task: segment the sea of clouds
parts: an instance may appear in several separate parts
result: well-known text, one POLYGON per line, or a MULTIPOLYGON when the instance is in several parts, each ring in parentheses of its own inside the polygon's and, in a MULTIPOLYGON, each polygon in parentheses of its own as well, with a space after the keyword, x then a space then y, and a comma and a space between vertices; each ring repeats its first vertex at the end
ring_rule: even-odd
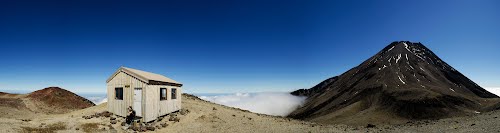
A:
POLYGON ((271 115, 280 116, 285 116, 287 115, 299 107, 302 106, 306 98, 306 97, 293 96, 287 92, 262 92, 258 93, 238 93, 221 95, 209 96, 200 95, 199 98, 216 103, 232 107, 240 108, 241 109, 248 110, 252 112, 271 115))
MULTIPOLYGON (((202 99, 223 105, 229 106, 251 111, 252 112, 271 115, 280 116, 286 116, 297 108, 303 105, 305 101, 306 97, 293 96, 287 92, 262 92, 258 93, 244 93, 222 94, 194 94, 202 99)), ((107 102, 106 96, 101 94, 102 95, 98 95, 84 96, 88 99, 97 105, 107 102)), ((486 90, 499 96, 500 96, 500 88, 493 88, 485 88, 486 90)))
POLYGON ((102 95, 96 95, 92 96, 84 96, 84 97, 92 102, 97 105, 107 102, 107 97, 102 95))
POLYGON ((490 88, 483 88, 490 92, 497 95, 498 96, 500 96, 500 87, 496 88, 488 87, 490 88))
MULTIPOLYGON (((200 94, 196 95, 202 99, 227 106, 234 107, 246 110, 257 113, 279 116, 286 116, 297 108, 303 105, 306 97, 293 96, 287 92, 261 92, 259 93, 245 93, 223 94, 200 94)), ((100 94, 98 95, 89 95, 83 96, 97 105, 107 102, 107 99, 105 95, 100 94)))

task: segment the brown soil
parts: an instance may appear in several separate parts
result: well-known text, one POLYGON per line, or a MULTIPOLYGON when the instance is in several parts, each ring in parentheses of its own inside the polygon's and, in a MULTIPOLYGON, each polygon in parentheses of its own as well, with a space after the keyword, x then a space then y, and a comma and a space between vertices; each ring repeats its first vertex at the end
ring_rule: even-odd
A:
POLYGON ((27 109, 25 104, 24 104, 22 100, 18 99, 8 98, 0 98, 0 106, 13 107, 11 108, 20 109, 27 109))
POLYGON ((76 109, 80 109, 87 108, 93 106, 95 106, 95 104, 88 100, 71 92, 61 88, 57 87, 50 87, 30 93, 27 97, 32 99, 36 101, 44 102, 48 106, 66 109, 72 110, 76 109))

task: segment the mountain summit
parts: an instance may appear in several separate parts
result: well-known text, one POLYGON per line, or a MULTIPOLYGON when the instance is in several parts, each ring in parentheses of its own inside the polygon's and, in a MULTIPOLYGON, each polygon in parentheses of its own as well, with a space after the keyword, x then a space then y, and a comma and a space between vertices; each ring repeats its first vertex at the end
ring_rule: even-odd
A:
POLYGON ((48 87, 41 90, 34 91, 26 96, 36 102, 42 103, 46 106, 49 107, 50 112, 55 112, 60 111, 58 112, 64 113, 70 111, 87 108, 90 107, 95 106, 95 104, 89 100, 74 93, 70 91, 57 87, 48 87), (56 110, 58 111, 53 111, 56 110))
POLYGON ((390 44, 375 55, 362 63, 339 76, 333 77, 324 81, 310 89, 306 90, 302 89, 291 93, 298 95, 306 95, 308 98, 304 106, 291 113, 289 117, 313 121, 323 123, 336 123, 355 124, 378 123, 400 123, 415 119, 435 119, 470 114, 479 113, 485 110, 486 106, 493 105, 498 96, 487 91, 469 79, 442 60, 426 47, 420 43, 414 43, 407 41, 398 41, 390 44))

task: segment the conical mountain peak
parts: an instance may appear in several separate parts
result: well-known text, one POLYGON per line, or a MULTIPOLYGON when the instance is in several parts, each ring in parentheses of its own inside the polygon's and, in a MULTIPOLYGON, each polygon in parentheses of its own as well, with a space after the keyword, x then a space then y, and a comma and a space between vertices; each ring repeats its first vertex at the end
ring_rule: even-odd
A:
MULTIPOLYGON (((395 116, 399 119, 431 119, 448 117, 470 113, 484 110, 484 98, 497 98, 499 97, 485 90, 443 61, 435 54, 421 43, 415 43, 407 41, 398 41, 390 44, 375 55, 362 63, 337 77, 327 80, 308 90, 301 90, 309 96, 304 106, 291 113, 290 117, 328 123, 345 123, 345 121, 360 120, 370 118, 377 120, 380 115, 386 115, 395 116)), ((394 122, 390 119, 386 121, 379 121, 373 123, 394 122)))
POLYGON ((453 71, 457 71, 442 60, 430 50, 425 46, 419 42, 415 43, 407 41, 398 41, 392 43, 386 47, 370 59, 370 63, 375 63, 385 65, 386 67, 391 66, 402 63, 413 69, 411 65, 417 63, 425 63, 431 65, 433 65, 438 68, 453 71))
POLYGON ((430 50, 420 43, 414 43, 407 41, 400 41, 398 42, 394 42, 392 43, 382 50, 380 54, 384 55, 388 55, 407 54, 413 55, 424 61, 426 56, 429 55, 433 55, 433 53, 431 54, 430 50))

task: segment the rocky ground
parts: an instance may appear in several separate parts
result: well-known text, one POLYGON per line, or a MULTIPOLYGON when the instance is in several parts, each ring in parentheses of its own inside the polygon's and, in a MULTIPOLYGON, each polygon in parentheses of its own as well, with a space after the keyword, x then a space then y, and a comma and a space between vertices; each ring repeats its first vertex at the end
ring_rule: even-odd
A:
POLYGON ((0 116, 0 132, 88 132, 134 132, 138 131, 175 133, 182 132, 196 133, 201 132, 247 132, 251 133, 260 132, 276 132, 280 133, 297 132, 329 132, 395 132, 399 133, 404 132, 500 132, 500 126, 497 125, 500 121, 500 111, 496 111, 467 116, 437 120, 419 121, 410 121, 405 124, 395 125, 372 125, 360 126, 334 125, 325 125, 280 117, 258 114, 247 111, 220 105, 205 101, 190 95, 182 95, 183 110, 170 114, 150 123, 140 124, 136 124, 129 129, 123 129, 121 124, 125 119, 106 112, 107 105, 106 103, 96 106, 63 114, 49 114, 29 115, 21 117, 22 114, 12 114, 8 117, 0 116))

